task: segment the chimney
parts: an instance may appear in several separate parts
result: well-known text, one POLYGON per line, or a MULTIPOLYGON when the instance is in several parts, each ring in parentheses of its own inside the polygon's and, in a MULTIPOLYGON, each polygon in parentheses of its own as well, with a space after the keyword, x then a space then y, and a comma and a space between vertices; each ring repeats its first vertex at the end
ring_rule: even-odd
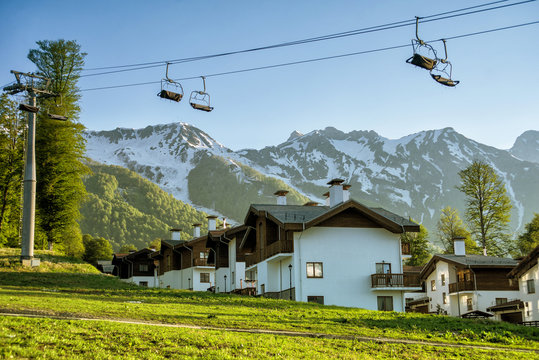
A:
POLYGON ((323 196, 325 197, 325 206, 329 206, 330 204, 330 196, 329 191, 325 193, 321 196, 323 196))
POLYGON ((330 195, 330 207, 334 207, 342 203, 343 203, 343 186, 342 184, 345 180, 336 178, 327 183, 330 187, 329 191, 330 195))
POLYGON ((216 222, 217 216, 209 215, 211 216, 207 216, 208 222, 208 231, 212 231, 216 230, 216 222))
POLYGON ((193 227, 193 238, 197 238, 200 237, 200 229, 202 224, 198 223, 196 223, 192 225, 193 227))
POLYGON ((466 255, 465 246, 465 237, 454 237, 453 240, 454 250, 454 254, 458 256, 464 256, 466 255))
POLYGON ((181 240, 180 235, 182 229, 177 228, 173 228, 169 230, 171 233, 171 240, 181 240))
POLYGON ((277 196, 277 205, 286 205, 286 196, 289 192, 290 191, 283 190, 279 190, 275 192, 274 195, 277 196))
POLYGON ((344 184, 343 187, 343 202, 350 200, 350 194, 349 190, 351 187, 351 185, 349 184, 344 184))

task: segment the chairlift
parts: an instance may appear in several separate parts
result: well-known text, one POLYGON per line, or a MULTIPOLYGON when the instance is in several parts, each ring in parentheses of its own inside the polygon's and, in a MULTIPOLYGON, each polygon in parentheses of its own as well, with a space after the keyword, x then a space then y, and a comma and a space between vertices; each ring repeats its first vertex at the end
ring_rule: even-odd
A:
POLYGON ((193 109, 209 112, 213 110, 213 107, 210 106, 210 95, 206 92, 205 77, 201 76, 203 81, 204 91, 192 91, 190 97, 190 104, 193 109))
MULTIPOLYGON (((50 112, 50 107, 48 111, 47 110, 47 115, 49 119, 54 120, 63 121, 67 121, 68 119, 69 118, 63 115, 57 114, 50 112)), ((55 101, 55 107, 60 108, 63 104, 63 99, 61 95, 60 96, 61 101, 60 104, 58 104, 56 102, 56 98, 55 101)))
POLYGON ((406 62, 419 67, 430 71, 436 66, 437 62, 436 52, 434 48, 430 45, 419 38, 418 33, 418 27, 419 17, 416 16, 416 39, 411 39, 413 50, 413 56, 407 59, 406 62))
POLYGON ((445 57, 444 59, 437 59, 439 60, 435 67, 430 71, 431 77, 437 82, 441 84, 446 86, 453 87, 457 85, 460 81, 454 80, 451 78, 452 74, 452 65, 447 59, 447 50, 446 43, 445 39, 441 39, 444 45, 445 57))
POLYGON ((168 70, 170 63, 166 63, 166 74, 165 78, 161 80, 161 91, 157 95, 162 98, 170 100, 177 102, 180 102, 183 97, 184 93, 183 88, 180 83, 173 80, 168 77, 168 70))

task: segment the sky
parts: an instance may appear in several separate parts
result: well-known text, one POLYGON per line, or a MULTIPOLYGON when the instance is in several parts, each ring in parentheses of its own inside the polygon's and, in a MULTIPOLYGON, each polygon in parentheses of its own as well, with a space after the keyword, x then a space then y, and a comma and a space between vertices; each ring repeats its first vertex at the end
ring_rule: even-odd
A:
MULTIPOLYGON (((0 0, 0 50, 0 87, 14 80, 10 70, 30 72, 36 69, 26 56, 39 40, 76 40, 87 54, 85 69, 151 62, 164 62, 159 67, 99 76, 83 76, 79 82, 82 96, 80 120, 89 130, 109 130, 117 127, 143 128, 149 125, 185 122, 204 130, 222 144, 234 150, 272 146, 285 141, 294 130, 304 133, 330 126, 346 132, 357 130, 373 130, 384 137, 395 139, 420 131, 450 127, 476 141, 502 149, 510 148, 518 136, 527 130, 539 130, 539 71, 539 24, 447 41, 448 57, 453 66, 453 78, 462 82, 454 88, 445 87, 434 82, 426 71, 404 63, 412 54, 411 40, 415 35, 415 26, 410 26, 332 40, 172 65, 169 69, 169 77, 179 79, 409 44, 403 48, 304 64, 219 76, 207 76, 206 85, 214 110, 209 113, 193 110, 187 102, 190 92, 202 89, 202 80, 198 78, 181 82, 186 96, 179 104, 157 97, 167 60, 247 49, 411 19, 491 2, 474 0, 444 2, 388 0, 372 1, 283 0, 261 1, 101 0, 85 1, 63 0, 0 0), (144 82, 157 82, 149 85, 92 91, 87 89, 144 82)), ((435 40, 539 20, 539 1, 419 25, 419 36, 426 41, 435 40)), ((443 54, 443 45, 433 42, 439 54, 443 54)), ((98 72, 84 70, 82 76, 98 72)), ((519 2, 511 0, 493 6, 519 2)))

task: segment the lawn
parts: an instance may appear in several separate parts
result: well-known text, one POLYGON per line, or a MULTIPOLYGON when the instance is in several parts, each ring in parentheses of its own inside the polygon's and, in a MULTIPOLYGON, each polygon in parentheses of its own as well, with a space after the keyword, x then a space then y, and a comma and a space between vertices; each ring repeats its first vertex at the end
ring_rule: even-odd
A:
MULTIPOLYGON (((465 320, 443 316, 370 311, 359 309, 287 301, 179 290, 142 288, 122 282, 113 277, 94 273, 86 269, 84 264, 66 263, 68 267, 80 267, 85 273, 69 272, 64 269, 61 261, 49 254, 57 264, 46 271, 38 269, 26 269, 11 265, 0 269, 0 312, 69 316, 100 319, 125 319, 167 324, 182 324, 212 327, 216 330, 197 330, 69 320, 46 320, 0 317, 2 326, 0 334, 15 333, 13 337, 0 335, 0 357, 35 357, 22 344, 42 349, 44 357, 61 357, 64 350, 71 358, 89 351, 86 338, 92 338, 97 347, 92 353, 108 357, 119 356, 115 346, 108 344, 110 339, 117 339, 121 351, 133 347, 133 357, 187 356, 212 358, 253 357, 252 346, 260 350, 260 356, 293 357, 333 357, 356 358, 360 354, 370 354, 374 357, 419 358, 443 358, 450 354, 454 357, 516 358, 524 355, 506 351, 512 348, 524 348, 539 351, 539 329, 485 320, 465 320), (219 330, 224 328, 281 330, 350 336, 380 338, 408 339, 441 343, 491 346, 501 348, 496 354, 475 349, 451 349, 429 345, 383 344, 346 340, 318 339, 228 332, 219 330), (177 343, 170 349, 153 345, 151 336, 146 334, 154 334, 163 343, 177 343), (18 326, 38 329, 25 335, 17 331, 18 326), (200 347, 193 345, 200 338, 210 345, 200 347), (68 339, 58 337, 56 331, 62 332, 69 335, 68 339), (135 341, 138 345, 130 345, 124 341, 135 341), (238 344, 247 344, 247 351, 238 344), (274 353, 277 349, 282 350, 281 354, 274 353)), ((526 358, 534 357, 537 353, 527 353, 526 358)))

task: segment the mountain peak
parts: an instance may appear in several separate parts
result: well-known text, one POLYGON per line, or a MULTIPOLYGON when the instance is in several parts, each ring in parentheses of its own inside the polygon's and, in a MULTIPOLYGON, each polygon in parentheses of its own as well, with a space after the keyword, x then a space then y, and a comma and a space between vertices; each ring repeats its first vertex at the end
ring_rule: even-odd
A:
POLYGON ((288 139, 287 140, 287 141, 291 141, 303 136, 305 134, 303 134, 296 130, 294 130, 290 135, 288 139))

